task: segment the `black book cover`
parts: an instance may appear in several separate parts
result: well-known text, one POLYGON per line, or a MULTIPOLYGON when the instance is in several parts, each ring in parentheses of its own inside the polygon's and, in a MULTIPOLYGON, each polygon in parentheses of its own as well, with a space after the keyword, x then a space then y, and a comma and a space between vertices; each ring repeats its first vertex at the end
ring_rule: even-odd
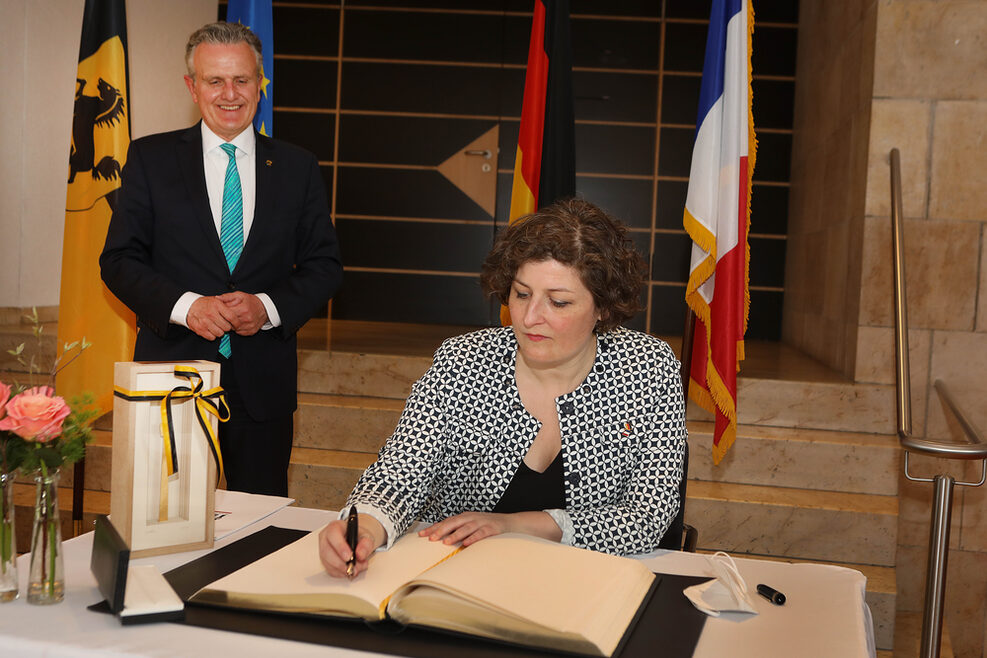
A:
MULTIPOLYGON (((198 605, 187 600, 199 589, 302 537, 308 532, 271 526, 166 573, 165 577, 186 604, 184 624, 415 658, 460 658, 466 651, 473 658, 496 658, 556 655, 545 651, 490 641, 485 639, 410 626, 403 628, 392 622, 367 622, 321 616, 254 611, 198 605)), ((692 655, 706 618, 704 614, 695 609, 682 593, 682 589, 709 578, 660 574, 660 583, 642 608, 617 654, 621 658, 686 658, 692 655)))

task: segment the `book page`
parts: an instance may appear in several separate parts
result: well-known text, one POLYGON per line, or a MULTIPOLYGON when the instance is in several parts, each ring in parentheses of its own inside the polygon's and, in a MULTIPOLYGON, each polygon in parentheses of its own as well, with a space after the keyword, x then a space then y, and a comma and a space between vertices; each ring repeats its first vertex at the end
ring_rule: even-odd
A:
MULTIPOLYGON (((530 634, 539 632, 536 627, 548 629, 560 639, 584 637, 604 655, 609 655, 614 651, 652 583, 655 576, 639 561, 566 546, 524 535, 500 535, 480 541, 414 579, 410 586, 392 598, 391 615, 415 624, 411 601, 415 594, 407 594, 409 609, 404 613, 399 612, 406 604, 401 598, 415 586, 435 587, 483 606, 495 617, 488 623, 503 628, 502 639, 531 643, 530 634)), ((442 615, 456 623, 457 611, 454 606, 442 615)), ((431 596, 427 606, 434 615, 438 602, 431 596)))
POLYGON ((399 587, 457 550, 457 546, 448 546, 440 542, 431 542, 412 533, 400 538, 389 551, 378 551, 371 557, 368 570, 353 579, 331 577, 325 572, 318 555, 318 530, 208 585, 193 596, 191 601, 246 608, 316 613, 377 619, 382 617, 381 605, 399 587))
POLYGON ((293 498, 235 492, 217 489, 215 493, 214 528, 214 539, 218 541, 249 525, 270 515, 294 502, 293 498))

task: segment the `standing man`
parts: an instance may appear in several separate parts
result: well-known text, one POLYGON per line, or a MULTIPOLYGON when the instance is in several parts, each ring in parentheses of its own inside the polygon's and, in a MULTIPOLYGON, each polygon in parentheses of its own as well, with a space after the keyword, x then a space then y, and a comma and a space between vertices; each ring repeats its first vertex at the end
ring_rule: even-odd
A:
POLYGON ((231 411, 231 421, 220 425, 220 442, 229 489, 287 496, 287 476, 293 432, 292 415, 297 405, 296 331, 328 302, 341 283, 342 269, 338 247, 316 158, 306 150, 257 134, 252 126, 261 88, 261 43, 250 29, 238 23, 217 22, 193 32, 186 47, 187 86, 203 120, 192 128, 144 137, 131 143, 122 177, 122 185, 100 260, 102 278, 111 291, 138 315, 138 332, 134 360, 212 360, 221 363, 221 379, 231 411))

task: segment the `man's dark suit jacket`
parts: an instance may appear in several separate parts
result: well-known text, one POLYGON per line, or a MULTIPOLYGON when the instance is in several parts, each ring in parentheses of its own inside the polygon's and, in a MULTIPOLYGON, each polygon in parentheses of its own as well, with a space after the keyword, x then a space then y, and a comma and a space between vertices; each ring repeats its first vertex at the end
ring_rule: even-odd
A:
POLYGON ((209 204, 205 181, 200 127, 148 136, 132 142, 122 174, 122 185, 100 260, 102 278, 110 290, 137 315, 139 331, 135 348, 134 360, 218 360, 218 340, 207 341, 185 327, 169 323, 171 311, 183 292, 190 291, 209 296, 239 290, 248 293, 267 293, 278 310, 282 325, 250 336, 230 335, 237 388, 254 421, 286 416, 296 408, 296 331, 325 304, 341 284, 342 270, 337 239, 330 220, 324 186, 315 156, 303 149, 256 134, 256 198, 254 220, 235 270, 229 273, 209 204))

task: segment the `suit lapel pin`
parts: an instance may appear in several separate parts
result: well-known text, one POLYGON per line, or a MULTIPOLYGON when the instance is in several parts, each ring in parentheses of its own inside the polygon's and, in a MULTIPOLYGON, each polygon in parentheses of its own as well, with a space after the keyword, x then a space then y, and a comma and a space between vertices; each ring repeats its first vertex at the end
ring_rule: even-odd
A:
POLYGON ((632 429, 631 423, 629 421, 625 421, 621 428, 621 434, 624 438, 630 436, 632 429))
POLYGON ((268 166, 269 167, 273 165, 272 160, 267 159, 269 160, 266 160, 266 166, 268 166))

